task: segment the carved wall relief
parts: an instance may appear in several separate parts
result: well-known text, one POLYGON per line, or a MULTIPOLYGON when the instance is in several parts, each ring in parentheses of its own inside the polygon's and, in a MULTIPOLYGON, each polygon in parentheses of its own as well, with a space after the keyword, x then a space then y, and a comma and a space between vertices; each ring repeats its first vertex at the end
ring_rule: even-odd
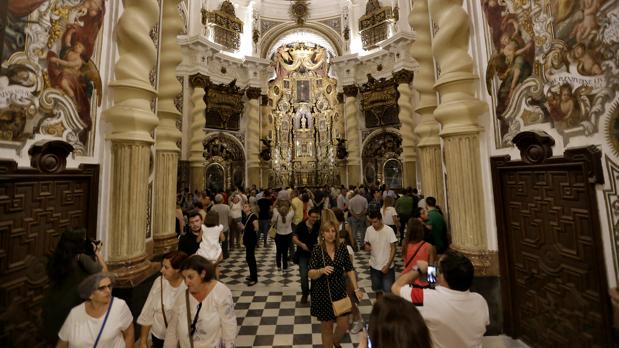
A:
POLYGON ((241 142, 228 132, 212 132, 208 133, 203 143, 204 147, 203 155, 206 160, 206 188, 214 192, 220 192, 221 190, 232 189, 239 187, 244 187, 245 169, 245 159, 244 148, 241 142))
POLYGON ((209 35, 213 41, 224 46, 226 48, 232 50, 238 50, 240 46, 240 35, 243 31, 243 23, 235 14, 234 6, 229 0, 224 0, 219 10, 209 11, 202 9, 202 24, 208 27, 208 31, 209 35))
POLYGON ((494 50, 486 72, 487 91, 495 98, 495 126, 496 142, 499 147, 509 146, 513 137, 525 127, 537 124, 551 124, 564 138, 564 142, 577 135, 593 135, 599 131, 600 119, 609 112, 610 103, 617 98, 619 65, 617 58, 619 51, 619 35, 616 29, 619 24, 619 2, 603 0, 541 2, 533 0, 517 1, 513 0, 497 1, 482 0, 490 37, 494 50))
POLYGON ((245 91, 236 86, 236 79, 231 82, 232 83, 217 85, 209 83, 206 87, 206 93, 205 97, 206 109, 205 113, 206 119, 206 128, 231 130, 238 131, 240 126, 240 120, 243 110, 243 96, 245 91))
POLYGON ((402 188, 402 164, 400 160, 400 155, 402 152, 402 141, 401 136, 394 131, 386 130, 377 130, 365 139, 362 151, 362 161, 364 177, 364 184, 369 185, 380 183, 385 183, 391 188, 402 188))
POLYGON ((360 87, 361 102, 361 108, 365 117, 365 124, 366 128, 380 127, 392 125, 399 125, 399 116, 398 118, 399 109, 397 101, 399 97, 397 86, 393 78, 387 80, 383 78, 379 80, 375 79, 368 73, 368 82, 360 87))
POLYGON ((362 42, 362 46, 365 50, 369 50, 375 47, 380 42, 387 39, 392 30, 391 26, 398 20, 394 14, 392 7, 388 6, 381 6, 379 0, 368 0, 365 14, 359 18, 359 31, 362 42))

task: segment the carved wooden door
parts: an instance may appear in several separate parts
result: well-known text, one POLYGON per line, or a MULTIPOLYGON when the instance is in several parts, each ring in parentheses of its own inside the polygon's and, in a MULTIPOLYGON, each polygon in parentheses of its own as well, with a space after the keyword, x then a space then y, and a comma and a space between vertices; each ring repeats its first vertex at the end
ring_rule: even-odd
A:
POLYGON ((611 347, 610 317, 606 277, 599 225, 599 219, 595 195, 595 184, 603 181, 599 158, 601 154, 594 148, 567 150, 564 158, 536 159, 538 163, 523 161, 509 161, 509 156, 496 158, 492 161, 501 265, 502 285, 506 332, 521 339, 533 347, 611 347))

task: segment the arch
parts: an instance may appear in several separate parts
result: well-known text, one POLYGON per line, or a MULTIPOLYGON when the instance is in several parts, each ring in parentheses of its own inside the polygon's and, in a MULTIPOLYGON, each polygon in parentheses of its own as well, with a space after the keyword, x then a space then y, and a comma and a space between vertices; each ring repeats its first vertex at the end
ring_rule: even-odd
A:
POLYGON ((374 130, 364 138, 361 146, 361 150, 365 148, 369 141, 384 133, 392 133, 400 137, 401 139, 401 133, 399 129, 392 127, 385 127, 383 128, 379 128, 374 130))
POLYGON ((203 146, 207 145, 211 141, 216 138, 225 138, 225 139, 230 141, 236 145, 241 150, 240 153, 242 156, 241 160, 245 161, 245 147, 244 145, 239 139, 232 135, 226 132, 211 132, 206 135, 203 141, 203 146))
POLYGON ((378 182, 386 183, 397 189, 402 187, 402 162, 400 157, 402 152, 402 139, 400 131, 394 128, 388 127, 377 129, 370 133, 364 140, 362 144, 361 154, 363 177, 364 183, 370 185, 378 182))
MULTIPOLYGON (((223 177, 223 183, 222 185, 224 189, 232 189, 236 187, 243 187, 246 179, 246 174, 245 170, 246 162, 245 148, 239 139, 227 132, 214 132, 207 134, 203 142, 204 149, 203 154, 206 160, 204 165, 207 169, 213 165, 221 166, 223 177)), ((209 186, 208 169, 205 172, 206 185, 209 186)))
POLYGON ((273 49, 278 40, 283 37, 294 31, 304 31, 315 34, 324 38, 330 45, 334 52, 331 52, 338 56, 342 54, 341 44, 342 45, 339 33, 338 33, 331 28, 321 23, 311 22, 313 23, 307 23, 300 27, 295 22, 289 22, 287 23, 279 24, 271 29, 263 35, 260 55, 262 58, 269 59, 268 55, 273 49))

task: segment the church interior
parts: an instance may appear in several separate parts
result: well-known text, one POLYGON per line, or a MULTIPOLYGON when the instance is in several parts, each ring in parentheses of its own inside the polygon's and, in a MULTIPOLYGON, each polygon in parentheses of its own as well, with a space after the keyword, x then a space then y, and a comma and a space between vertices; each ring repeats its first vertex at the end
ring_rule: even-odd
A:
MULTIPOLYGON (((409 186, 436 199, 446 219, 452 248, 467 256, 476 268, 473 290, 484 296, 490 309, 486 347, 611 347, 617 344, 619 294, 616 289, 619 266, 619 1, 603 0, 0 0, 0 345, 6 347, 47 347, 42 338, 44 296, 49 286, 46 265, 65 229, 85 228, 87 238, 103 241, 103 258, 116 277, 114 295, 125 300, 136 318, 160 267, 161 255, 177 248, 175 204, 179 192, 229 192, 241 189, 333 188, 384 185, 400 194, 409 186)), ((275 250, 257 252, 262 281, 250 289, 241 281, 245 274, 244 251, 236 250, 221 264, 222 280, 232 291, 239 328, 236 347, 321 346, 320 335, 307 308, 295 308, 299 271, 271 278, 275 250), (293 311, 293 320, 265 327, 259 319, 293 311), (270 307, 268 303, 292 301, 290 307, 270 307)), ((357 273, 367 270, 367 254, 357 257, 357 273)), ((369 275, 359 277, 360 287, 370 294, 369 275)), ((355 347, 359 339, 351 334, 341 346, 355 347)), ((360 310, 365 317, 373 307, 367 298, 360 310)))

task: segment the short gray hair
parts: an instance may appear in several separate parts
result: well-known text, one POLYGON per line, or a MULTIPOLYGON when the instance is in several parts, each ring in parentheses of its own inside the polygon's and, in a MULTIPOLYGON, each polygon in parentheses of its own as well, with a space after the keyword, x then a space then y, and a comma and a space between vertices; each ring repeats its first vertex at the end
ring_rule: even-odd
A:
POLYGON ((88 276, 79 284, 78 289, 79 294, 81 298, 85 300, 89 299, 92 294, 99 286, 100 281, 106 278, 110 279, 113 285, 116 277, 113 273, 107 272, 100 272, 88 276))
POLYGON ((217 194, 215 197, 215 203, 219 204, 223 202, 223 196, 221 194, 217 194))

